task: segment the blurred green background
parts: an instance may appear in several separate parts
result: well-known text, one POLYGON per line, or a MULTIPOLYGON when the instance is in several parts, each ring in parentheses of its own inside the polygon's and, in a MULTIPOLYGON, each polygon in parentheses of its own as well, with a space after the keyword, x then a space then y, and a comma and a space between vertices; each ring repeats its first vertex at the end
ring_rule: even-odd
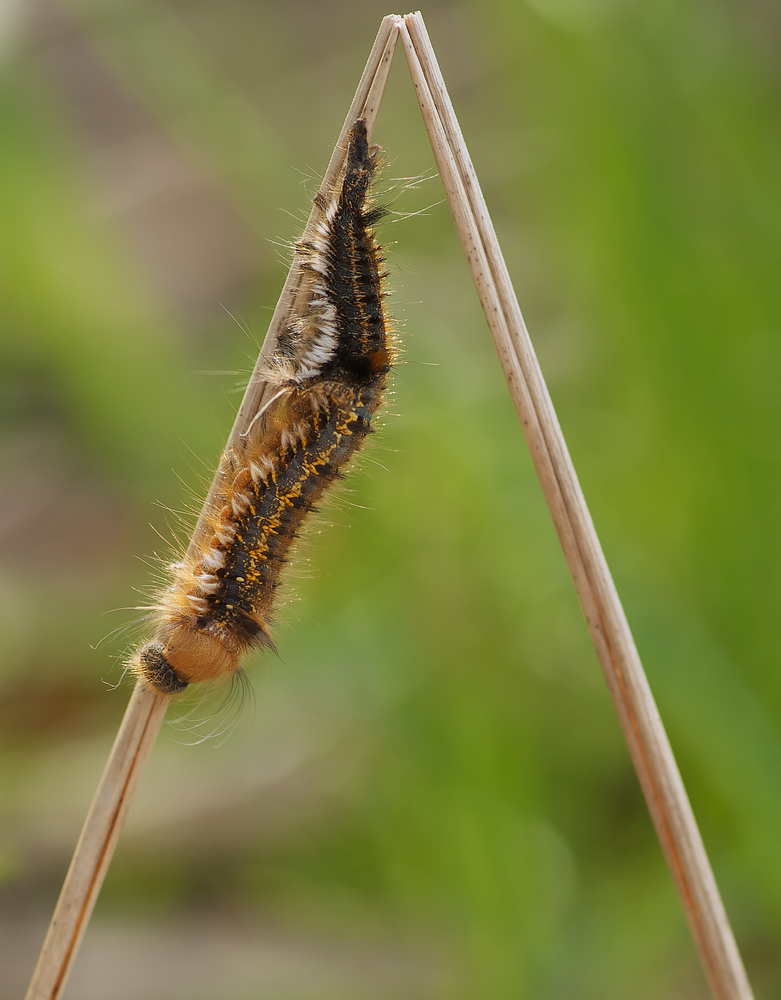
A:
MULTIPOLYGON (((223 692, 173 712, 153 753, 70 984, 73 1000, 292 1000, 704 998, 708 995, 684 919, 652 830, 453 230, 400 51, 374 135, 388 155, 382 182, 397 214, 384 228, 402 356, 381 432, 302 549, 277 632, 281 658, 255 659, 242 709, 223 692), (416 189, 396 179, 429 174, 416 189)), ((136 637, 137 606, 181 526, 176 512, 195 509, 230 425, 286 273, 289 256, 386 8, 376 3, 171 0, 17 0, 0 8, 0 418, 3 427, 0 493, 0 756, 3 788, 0 845, 0 998, 21 997, 129 690, 121 659, 136 637)), ((423 9, 556 405, 686 783, 758 998, 781 995, 781 674, 778 669, 781 482, 781 132, 779 120, 781 13, 772 0, 437 1, 423 9)))

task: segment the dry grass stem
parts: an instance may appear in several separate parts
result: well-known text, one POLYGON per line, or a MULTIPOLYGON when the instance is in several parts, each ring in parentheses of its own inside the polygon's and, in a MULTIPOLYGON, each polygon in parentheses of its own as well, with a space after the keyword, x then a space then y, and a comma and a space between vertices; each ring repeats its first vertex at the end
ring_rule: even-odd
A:
POLYGON ((140 683, 134 689, 81 834, 25 1000, 51 1000, 61 995, 94 906, 130 805, 141 772, 153 745, 167 708, 168 699, 157 694, 140 683))
MULTIPOLYGON (((141 772, 155 741, 169 702, 139 680, 135 687, 78 843, 25 1000, 53 1000, 61 996, 111 859, 141 772)), ((383 20, 320 189, 328 193, 335 185, 344 166, 347 131, 357 117, 364 117, 371 132, 386 82, 397 38, 396 15, 388 15, 383 20)), ((305 304, 299 294, 300 272, 295 262, 289 274, 275 311, 257 364, 249 383, 226 447, 241 447, 240 438, 270 394, 262 375, 267 357, 272 353, 278 334, 305 304)), ((193 531, 193 540, 203 528, 203 514, 193 531)), ((313 212, 304 233, 308 235, 314 216, 313 212)))
POLYGON ((750 1000, 752 993, 674 757, 661 721, 587 507, 525 325, 479 185, 420 13, 399 20, 399 29, 431 144, 473 277, 532 456, 653 821, 689 922, 711 990, 718 1000, 750 1000))

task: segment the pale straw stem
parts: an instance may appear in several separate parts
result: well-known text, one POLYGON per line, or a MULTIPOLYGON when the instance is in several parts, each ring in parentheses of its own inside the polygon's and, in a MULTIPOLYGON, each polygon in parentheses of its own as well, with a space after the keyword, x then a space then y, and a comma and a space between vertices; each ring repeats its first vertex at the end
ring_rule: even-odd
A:
POLYGON ((532 346, 474 170, 420 13, 413 13, 399 20, 399 30, 435 158, 470 268, 592 638, 650 812, 681 900, 713 995, 718 1000, 750 1000, 752 993, 703 845, 694 816, 588 510, 532 346))
POLYGON ((141 772, 153 745, 168 705, 168 699, 140 683, 134 689, 78 842, 25 1000, 53 1000, 61 995, 85 931, 127 814, 141 772))
MULTIPOLYGON (((153 691, 140 679, 136 684, 77 846, 25 1000, 55 1000, 61 996, 111 859, 141 772, 157 736, 170 699, 153 691)), ((397 39, 396 16, 390 15, 384 18, 320 189, 328 194, 335 186, 345 162, 348 130, 356 118, 364 117, 371 132, 386 83, 391 60, 397 39)), ((301 273, 294 261, 276 308, 257 363, 226 446, 240 449, 243 445, 241 435, 249 427, 270 394, 263 372, 278 335, 306 305, 299 293, 301 273)), ((218 481, 216 477, 194 532, 191 547, 206 527, 205 514, 218 481)), ((315 215, 313 210, 305 230, 304 239, 310 231, 315 215)))

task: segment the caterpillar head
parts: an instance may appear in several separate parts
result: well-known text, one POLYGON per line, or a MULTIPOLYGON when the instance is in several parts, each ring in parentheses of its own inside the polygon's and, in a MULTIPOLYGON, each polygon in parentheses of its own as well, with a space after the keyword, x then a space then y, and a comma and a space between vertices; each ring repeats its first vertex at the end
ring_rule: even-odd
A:
POLYGON ((238 653, 230 650, 216 637, 207 631, 193 627, 189 623, 179 622, 167 626, 158 632, 158 638, 141 647, 131 661, 131 668, 152 687, 161 693, 171 695, 182 693, 190 683, 233 675, 238 667, 238 653))

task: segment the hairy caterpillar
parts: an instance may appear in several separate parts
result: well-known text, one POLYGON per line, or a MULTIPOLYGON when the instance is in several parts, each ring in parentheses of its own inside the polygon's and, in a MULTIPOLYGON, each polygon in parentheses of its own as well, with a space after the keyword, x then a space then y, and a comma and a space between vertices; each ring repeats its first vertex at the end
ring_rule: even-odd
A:
POLYGON ((359 118, 351 128, 342 188, 329 200, 320 193, 313 202, 320 215, 311 241, 298 243, 295 251, 308 287, 309 303, 305 314, 280 335, 271 365, 279 391, 251 425, 241 447, 227 448, 218 465, 218 488, 198 544, 173 569, 173 580, 154 607, 155 636, 131 658, 131 669, 165 695, 182 692, 190 683, 234 674, 244 653, 253 646, 274 647, 268 626, 282 570, 305 519, 371 431, 371 420, 380 403, 392 359, 383 310, 383 259, 371 229, 384 212, 367 206, 367 191, 376 169, 379 148, 368 143, 365 120, 359 118))

